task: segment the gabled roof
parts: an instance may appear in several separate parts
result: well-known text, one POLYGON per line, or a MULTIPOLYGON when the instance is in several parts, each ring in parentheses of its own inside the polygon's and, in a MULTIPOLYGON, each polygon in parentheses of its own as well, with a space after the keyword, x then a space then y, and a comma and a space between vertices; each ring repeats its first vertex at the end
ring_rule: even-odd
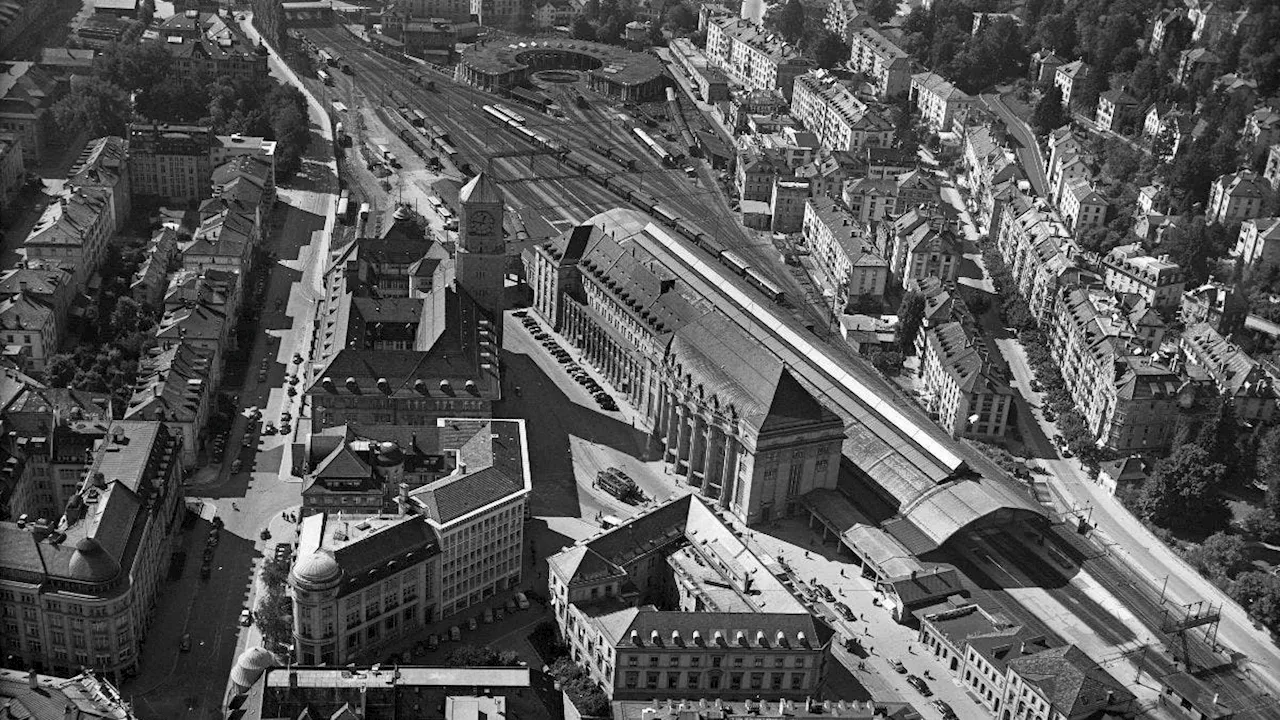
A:
POLYGON ((1056 711, 1067 717, 1076 717, 1079 713, 1107 704, 1109 697, 1112 704, 1121 705, 1134 699, 1134 695, 1118 681, 1074 645, 1067 645, 1044 650, 1033 655, 1012 659, 1008 666, 1021 677, 1023 681, 1039 690, 1049 701, 1056 711))
POLYGON ((428 519, 439 525, 446 525, 484 507, 529 492, 531 487, 527 467, 525 439, 522 421, 445 419, 438 421, 441 447, 457 451, 459 463, 454 473, 413 491, 410 496, 425 510, 428 519))

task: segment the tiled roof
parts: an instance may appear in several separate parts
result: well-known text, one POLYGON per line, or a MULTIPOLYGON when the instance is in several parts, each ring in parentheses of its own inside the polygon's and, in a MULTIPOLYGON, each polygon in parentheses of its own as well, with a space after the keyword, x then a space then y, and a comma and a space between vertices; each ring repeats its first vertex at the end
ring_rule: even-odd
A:
POLYGON ((457 472, 413 491, 411 496, 425 508, 429 518, 441 524, 446 524, 491 504, 527 492, 530 486, 526 471, 526 451, 524 434, 519 421, 446 419, 439 421, 441 447, 457 450, 460 462, 457 472))
POLYGON ((109 191, 93 187, 85 187, 71 191, 57 201, 49 204, 25 240, 24 245, 43 245, 82 246, 85 235, 97 225, 108 208, 109 191))
POLYGON ((1106 704, 1109 697, 1114 704, 1121 704, 1135 698, 1124 686, 1074 645, 1067 645, 1044 650, 1033 655, 1012 659, 1008 666, 1024 680, 1044 694, 1057 712, 1066 717, 1076 717, 1080 713, 1106 704))
POLYGON ((207 388, 206 383, 211 376, 212 351, 199 349, 182 341, 165 350, 154 350, 140 361, 137 381, 133 395, 125 412, 125 419, 163 420, 169 422, 196 422, 207 388))
POLYGON ((966 102, 971 100, 970 96, 960 90, 940 75, 930 72, 925 72, 912 75, 912 85, 947 102, 966 102))

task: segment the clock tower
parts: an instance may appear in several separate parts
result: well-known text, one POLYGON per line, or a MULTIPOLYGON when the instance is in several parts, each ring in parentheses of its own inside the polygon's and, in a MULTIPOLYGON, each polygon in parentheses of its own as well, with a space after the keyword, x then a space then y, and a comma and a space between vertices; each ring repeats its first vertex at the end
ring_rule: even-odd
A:
POLYGON ((497 328, 502 326, 501 316, 505 308, 504 280, 507 261, 503 224, 505 206, 501 190, 486 172, 481 172, 469 181, 460 191, 459 198, 461 208, 455 271, 456 283, 482 308, 493 315, 497 328))

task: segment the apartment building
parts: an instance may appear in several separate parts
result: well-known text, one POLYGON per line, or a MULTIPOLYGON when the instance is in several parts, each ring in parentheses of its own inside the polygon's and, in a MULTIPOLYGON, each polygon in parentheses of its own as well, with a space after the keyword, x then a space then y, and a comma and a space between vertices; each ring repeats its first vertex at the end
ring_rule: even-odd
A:
POLYGON ((111 199, 111 220, 113 232, 122 231, 131 211, 132 195, 128 162, 128 146, 123 137, 109 136, 91 141, 82 152, 67 178, 67 185, 74 188, 98 188, 106 191, 111 199))
POLYGON ((515 589, 520 584, 527 502, 531 486, 525 421, 441 418, 432 426, 370 428, 369 434, 333 428, 309 437, 304 453, 307 490, 324 484, 330 507, 305 516, 291 583, 300 596, 295 596, 295 636, 299 663, 341 664, 357 657, 366 657, 412 628, 456 615, 483 600, 515 589), (358 499, 370 490, 383 511, 375 515, 359 512, 346 522, 343 497, 358 499), (388 497, 394 510, 385 510, 388 497))
POLYGON ((1232 254, 1241 265, 1246 275, 1250 275, 1280 263, 1280 217, 1250 218, 1242 222, 1236 244, 1232 254))
POLYGON ((1203 47, 1192 47, 1180 52, 1178 63, 1174 77, 1177 84, 1185 86, 1202 73, 1216 75, 1222 61, 1218 55, 1203 47))
POLYGON ((898 215, 899 201, 899 186, 897 180, 889 178, 875 179, 859 177, 845 180, 841 192, 841 198, 851 214, 860 225, 867 225, 889 220, 898 215))
POLYGON ((890 267, 896 279, 905 286, 910 280, 919 281, 933 276, 944 282, 954 282, 958 276, 963 249, 954 220, 946 217, 938 205, 910 208, 890 222, 881 224, 882 232, 888 236, 879 243, 880 247, 891 248, 890 267))
POLYGON ((1250 170, 1240 170, 1217 178, 1211 186, 1209 202, 1206 208, 1206 217, 1209 222, 1228 225, 1261 216, 1265 211, 1272 192, 1270 186, 1256 173, 1250 170))
POLYGON ((52 107, 60 95, 56 81, 48 71, 33 62, 0 61, 0 133, 11 134, 21 147, 23 163, 33 168, 42 162, 46 145, 53 139, 55 128, 52 107))
POLYGON ((55 311, 39 297, 21 293, 0 300, 0 340, 4 341, 3 354, 20 366, 36 372, 43 372, 50 358, 59 350, 59 323, 55 311))
POLYGON ((823 19, 823 27, 840 37, 847 42, 859 29, 875 25, 875 19, 859 9, 853 0, 829 0, 823 19))
POLYGON ((1180 348, 1187 363, 1187 372, 1194 377, 1202 374, 1207 376, 1222 397, 1231 399, 1233 411, 1239 423, 1252 425, 1269 423, 1276 413, 1277 393, 1271 376, 1263 366, 1242 349, 1229 341, 1206 322, 1187 327, 1180 339, 1180 348))
POLYGON ((210 153, 216 139, 208 126, 132 123, 129 127, 129 164, 134 194, 156 196, 175 201, 200 200, 208 196, 213 165, 210 153))
POLYGON ((770 698, 802 698, 813 693, 825 678, 834 630, 795 599, 704 498, 686 494, 651 509, 602 534, 580 542, 548 558, 551 607, 571 655, 612 700, 674 698, 708 695, 729 699, 770 698))
POLYGON ((26 178, 21 146, 13 133, 3 132, 0 136, 0 213, 5 212, 13 199, 25 184, 26 178))
MULTIPOLYGON (((977 201, 977 215, 981 224, 989 224, 993 215, 997 188, 1009 181, 1025 180, 1025 176, 1013 153, 997 135, 990 124, 985 123, 981 125, 966 127, 964 131, 963 145, 964 153, 963 157, 971 190, 977 201)), ((904 208, 918 203, 903 203, 904 208)))
POLYGON ((878 30, 867 27, 854 32, 850 40, 850 68, 866 76, 876 96, 882 99, 889 99, 907 94, 911 85, 911 60, 907 53, 878 30))
POLYGON ((267 54, 252 43, 229 18, 217 13, 189 9, 175 14, 161 22, 153 33, 144 33, 142 40, 164 48, 174 59, 174 66, 178 72, 191 77, 229 77, 236 80, 251 81, 267 77, 267 54))
POLYGON ((151 611, 164 578, 184 507, 180 465, 181 438, 170 434, 163 424, 155 422, 110 421, 110 429, 87 457, 81 455, 82 481, 58 520, 0 522, 0 542, 6 551, 0 557, 0 614, 3 618, 4 644, 15 662, 39 672, 67 673, 90 665, 99 672, 116 675, 136 671, 141 645, 153 618, 151 611))
MULTIPOLYGON (((15 718, 21 717, 25 720, 136 720, 132 700, 118 690, 109 680, 90 669, 80 669, 79 673, 70 677, 53 676, 30 670, 0 669, 0 697, 5 699, 6 713, 15 718)), ((4 37, 0 34, 0 45, 4 37)))
POLYGON ((1067 181, 1063 192, 1059 200, 1059 209, 1063 218, 1076 237, 1080 237, 1090 230, 1102 227, 1105 223, 1109 204, 1106 198, 1094 188, 1093 184, 1082 177, 1076 177, 1067 181))
POLYGON ((397 4, 397 8, 408 12, 411 17, 418 18, 441 18, 454 22, 468 22, 472 11, 470 0, 409 0, 406 2, 397 4))
POLYGON ((863 226, 834 200, 828 197, 816 196, 808 199, 805 209, 802 234, 813 261, 819 272, 817 280, 823 294, 830 302, 833 312, 841 313, 852 300, 866 296, 882 299, 888 282, 889 269, 886 261, 863 242, 863 226))
POLYGON ((743 19, 723 17, 710 19, 707 28, 706 55, 710 65, 720 68, 732 82, 750 91, 778 89, 789 100, 795 78, 813 68, 812 61, 802 56, 798 49, 756 24, 743 19))
POLYGON ((124 412, 124 420, 151 420, 165 424, 171 434, 182 438, 181 464, 188 470, 195 467, 202 434, 214 401, 211 390, 212 364, 212 352, 179 342, 168 349, 154 348, 139 360, 138 376, 132 396, 124 412))
POLYGON ((1270 146, 1268 153, 1264 171, 1264 179, 1267 183, 1273 192, 1280 191, 1280 143, 1270 146))
POLYGON ((926 395, 925 405, 931 416, 954 437, 1003 438, 1007 430, 1014 394, 995 366, 990 363, 984 341, 960 322, 950 322, 925 330, 925 353, 922 360, 921 373, 926 395))
POLYGON ((110 192, 100 188, 89 187, 81 189, 72 189, 47 206, 22 243, 28 261, 38 261, 47 265, 61 267, 70 272, 77 287, 84 287, 101 262, 107 246, 107 242, 114 232, 114 220, 110 192))
POLYGON ((519 0, 470 0, 470 14, 475 16, 478 22, 484 25, 497 26, 514 23, 524 7, 519 0))
POLYGON ((1100 445, 1121 453, 1157 452, 1166 448, 1171 440, 1178 409, 1185 398, 1181 395, 1182 381, 1167 367, 1151 359, 1149 349, 1144 349, 1138 334, 1108 294, 1074 288, 1064 290, 1056 307, 1050 332, 1050 351, 1059 365, 1067 389, 1090 432, 1097 438, 1100 445))
POLYGON ((956 120, 966 114, 974 102, 972 97, 961 91, 944 78, 932 72, 912 74, 910 82, 910 95, 917 108, 923 122, 935 133, 950 132, 956 120))
POLYGON ((1062 95, 1063 107, 1071 107, 1075 90, 1082 85, 1090 70, 1089 66, 1080 59, 1058 66, 1054 76, 1054 83, 1059 89, 1062 95))
POLYGON ((853 151, 867 146, 888 147, 893 139, 896 130, 877 110, 870 107, 857 98, 849 84, 836 78, 822 69, 796 77, 791 103, 791 114, 813 133, 825 148, 840 151, 853 151))
POLYGON ((770 218, 770 227, 771 232, 788 234, 800 231, 802 226, 806 202, 810 195, 810 183, 806 178, 780 178, 774 180, 769 204, 770 218))
POLYGON ((760 344, 718 312, 705 313, 706 298, 683 280, 682 271, 664 262, 665 232, 641 212, 617 210, 603 213, 538 247, 532 261, 535 293, 547 292, 560 296, 555 302, 535 297, 534 307, 558 307, 559 317, 546 317, 601 371, 607 382, 644 414, 638 421, 664 446, 663 457, 680 484, 684 482, 748 524, 800 512, 800 495, 835 482, 844 430, 840 418, 802 387, 780 359, 760 351, 760 344), (783 421, 774 410, 785 396, 790 419, 783 421), (703 394, 691 395, 682 390, 688 381, 703 386, 703 394), (643 306, 635 302, 637 297, 656 298, 643 306))
POLYGON ((1244 291, 1240 286, 1212 280, 1196 288, 1189 289, 1184 292, 1179 311, 1179 319, 1186 328, 1201 323, 1206 323, 1220 334, 1229 335, 1242 326, 1249 312, 1248 301, 1244 291))
POLYGON ((1158 310, 1169 310, 1179 306, 1185 285, 1185 276, 1179 266, 1169 260, 1167 255, 1151 258, 1138 243, 1115 247, 1102 258, 1103 278, 1106 287, 1117 293, 1134 293, 1158 310))

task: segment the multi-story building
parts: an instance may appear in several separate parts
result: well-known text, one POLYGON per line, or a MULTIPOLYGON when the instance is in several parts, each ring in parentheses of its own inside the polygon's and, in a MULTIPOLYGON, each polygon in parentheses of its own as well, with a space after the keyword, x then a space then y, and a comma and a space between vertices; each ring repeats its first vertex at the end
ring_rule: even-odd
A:
POLYGON ((67 678, 40 674, 33 670, 0 669, 0 698, 4 698, 6 711, 11 717, 27 720, 136 720, 132 705, 106 678, 97 676, 93 670, 83 669, 77 675, 67 678))
POLYGON ((133 193, 140 195, 157 196, 171 200, 189 201, 203 199, 209 195, 213 165, 210 154, 216 139, 208 126, 132 123, 129 127, 129 164, 133 193))
POLYGON ((470 14, 476 16, 478 22, 484 25, 498 26, 516 23, 518 15, 525 6, 518 0, 470 0, 470 14))
POLYGON ((1270 106, 1263 104, 1255 109, 1245 117, 1244 123, 1241 134, 1242 141, 1246 142, 1258 149, 1269 146, 1280 140, 1280 113, 1270 106))
POLYGON ((909 282, 935 277, 944 282, 954 282, 958 276, 963 250, 955 221, 945 217, 938 205, 910 208, 891 222, 880 224, 880 231, 883 238, 879 243, 880 247, 891 248, 890 268, 897 280, 905 287, 909 282))
POLYGON ((874 28, 862 28, 853 34, 850 40, 851 53, 850 58, 850 67, 868 78, 877 97, 885 100, 907 94, 911 84, 911 61, 908 53, 874 28))
POLYGON ((1229 335, 1242 326, 1249 311, 1248 301, 1242 288, 1234 283, 1230 284, 1212 280, 1200 286, 1184 291, 1179 310, 1179 319, 1185 328, 1204 322, 1220 334, 1229 335))
MULTIPOLYGON (((989 224, 994 210, 996 189, 1008 181, 1026 179, 1024 174, 1012 151, 999 139, 989 122, 981 125, 965 127, 963 142, 964 153, 963 157, 971 190, 977 201, 977 217, 982 224, 989 224)), ((910 207, 921 202, 938 202, 936 186, 927 199, 913 202, 902 202, 901 207, 910 207)))
POLYGON ((1082 60, 1078 59, 1059 66, 1054 74, 1054 83, 1060 90, 1064 107, 1071 107, 1074 93, 1083 83, 1091 69, 1082 60))
POLYGON ((800 231, 803 221, 806 202, 810 194, 810 185, 807 179, 791 177, 775 179, 770 198, 770 230, 776 233, 792 233, 800 231))
POLYGON ((829 301, 833 312, 841 313, 852 300, 868 296, 882 300, 888 281, 888 269, 886 261, 862 242, 862 225, 831 198, 816 196, 807 201, 802 232, 812 259, 820 273, 816 278, 823 294, 829 301))
POLYGON ((920 367, 926 395, 925 404, 930 413, 951 435, 1002 439, 1008 428, 1009 412, 1013 404, 1013 392, 996 367, 989 362, 984 341, 958 321, 925 330, 926 350, 920 367))
POLYGON ((1166 448, 1171 440, 1180 403, 1182 382, 1169 368, 1154 361, 1125 314, 1116 311, 1113 297, 1076 288, 1064 291, 1057 305, 1050 332, 1050 350, 1061 371, 1067 390, 1089 429, 1100 445, 1120 453, 1157 452, 1166 448))
POLYGON ((0 132, 0 213, 6 212, 12 200, 21 189, 26 180, 21 144, 13 133, 7 132, 0 132))
POLYGON ((1095 123, 1100 129, 1120 133, 1126 132, 1134 120, 1138 107, 1138 100, 1122 90, 1109 90, 1100 94, 1095 116, 1095 123))
POLYGON ((810 614, 702 497, 683 495, 548 558, 551 607, 571 655, 612 700, 710 695, 730 699, 753 697, 804 698, 824 682, 834 631, 821 619, 810 614))
POLYGON ((57 200, 48 205, 23 242, 27 259, 66 269, 71 273, 77 287, 84 287, 101 262, 109 239, 114 231, 114 220, 110 192, 100 188, 88 187, 68 190, 57 200))
POLYGON ((1260 216, 1266 209, 1266 205, 1271 196, 1271 188, 1258 174, 1250 170, 1241 170, 1216 178, 1210 189, 1209 203, 1206 209, 1206 217, 1209 222, 1227 225, 1260 216))
POLYGON ((91 141, 82 152, 67 179, 69 186, 77 188, 99 188, 106 191, 111 199, 111 217, 113 232, 122 231, 130 213, 132 196, 128 164, 128 146, 123 137, 109 136, 91 141))
POLYGON ((1242 222, 1236 244, 1232 254, 1241 265, 1247 276, 1264 270, 1269 267, 1280 264, 1280 217, 1249 218, 1242 222))
POLYGON ((206 302, 197 302, 166 309, 160 319, 155 332, 158 346, 164 350, 184 343, 195 349, 209 353, 210 382, 214 385, 212 390, 216 391, 226 354, 234 349, 229 344, 232 321, 225 313, 225 308, 206 302))
POLYGON ((1269 148, 1263 176, 1265 180, 1273 192, 1280 191, 1280 143, 1273 145, 1269 148))
POLYGON ((1208 376, 1222 397, 1231 399, 1233 411, 1238 421, 1252 425, 1269 423, 1276 411, 1277 394, 1270 375, 1261 364, 1236 345, 1231 343, 1208 324, 1202 323, 1187 328, 1180 338, 1180 348, 1187 362, 1187 370, 1198 369, 1208 376))
POLYGON ((349 479, 367 470, 361 487, 334 487, 332 493, 360 498, 363 486, 375 486, 379 502, 390 494, 397 509, 389 514, 360 515, 344 523, 342 506, 304 517, 297 560, 292 573, 297 661, 304 663, 342 664, 358 657, 371 657, 380 646, 397 639, 409 629, 452 616, 483 600, 516 589, 521 579, 524 541, 523 530, 531 484, 524 421, 440 418, 433 427, 370 428, 374 437, 397 438, 380 440, 356 436, 350 429, 313 435, 309 440, 308 458, 332 448, 310 473, 308 483, 336 481, 336 472, 349 479))
POLYGON ((148 243, 143 260, 131 279, 130 286, 130 294, 139 304, 151 307, 159 307, 168 285, 168 275, 170 263, 178 257, 178 236, 176 231, 167 227, 163 227, 153 233, 148 243))
POLYGON ((417 18, 441 18, 454 22, 465 22, 469 20, 472 12, 472 4, 470 0, 408 0, 407 2, 397 3, 397 9, 408 12, 410 16, 417 18))
POLYGON ((251 81, 267 78, 267 55, 242 34, 237 26, 219 13, 191 9, 176 14, 161 22, 153 34, 144 34, 144 42, 150 42, 165 49, 174 59, 173 67, 182 74, 193 77, 228 77, 238 80, 251 81))
POLYGON ((738 159, 735 168, 735 188, 740 201, 759 201, 766 202, 770 200, 774 181, 779 177, 790 173, 779 153, 770 150, 762 152, 739 152, 738 159))
POLYGON ((1050 48, 1042 48, 1032 55, 1029 70, 1029 79, 1036 84, 1052 83, 1057 68, 1066 62, 1050 48))
POLYGON ((893 218, 898 213, 899 201, 899 186, 897 180, 888 178, 878 179, 859 177, 845 181, 841 190, 841 199, 856 221, 862 226, 866 226, 893 218))
POLYGON ((1185 285, 1185 275, 1177 264, 1170 261, 1167 255, 1153 257, 1146 254, 1138 243, 1115 247, 1102 259, 1105 286, 1117 293, 1135 293, 1157 310, 1170 310, 1179 306, 1185 285))
POLYGON ((1119 681, 1073 644, 1046 649, 1034 654, 1009 660, 1002 703, 1005 712, 1019 720, 1079 720, 1100 715, 1131 716, 1137 712, 1135 696, 1119 681))
MULTIPOLYGON (((53 139, 54 124, 52 107, 60 95, 54 78, 44 69, 32 62, 5 62, 0 62, 0 133, 12 134, 22 149, 22 158, 26 165, 33 167, 41 163, 46 144, 53 139)), ((32 3, 32 8, 40 3, 32 3)))
POLYGON ((830 75, 823 69, 796 77, 791 104, 791 114, 813 132, 824 147, 835 150, 852 151, 867 146, 889 146, 896 130, 884 117, 857 98, 848 84, 830 75))
POLYGON ((0 47, 16 52, 24 41, 38 38, 38 31, 43 24, 51 20, 55 4, 49 0, 34 0, 30 2, 19 2, 15 0, 7 0, 0 4, 0 47))
POLYGON ((118 676, 136 670, 141 643, 153 619, 151 608, 157 598, 183 511, 180 457, 182 440, 158 422, 111 421, 109 431, 83 463, 82 483, 65 507, 65 515, 54 521, 0 522, 0 534, 5 551, 0 558, 0 608, 7 651, 20 666, 63 673, 73 668, 93 666, 97 671, 118 676))
POLYGON ((848 42, 859 29, 875 25, 875 20, 866 13, 862 12, 852 0, 830 0, 827 5, 826 12, 823 18, 823 27, 848 42))
MULTIPOLYGON (((316 327, 317 363, 322 365, 307 393, 314 409, 314 428, 321 429, 350 423, 416 425, 429 424, 439 417, 490 417, 492 402, 502 394, 498 357, 504 297, 501 291, 507 260, 502 221, 505 206, 499 188, 483 172, 462 188, 459 246, 454 257, 424 231, 412 209, 401 206, 381 236, 359 238, 346 246, 325 278, 325 294, 318 312, 327 322, 316 327), (380 297, 417 299, 411 348, 390 350, 379 333, 393 329, 379 326, 380 297)), ((387 304, 387 311, 403 319, 404 304, 387 304)))
POLYGON ((1066 182, 1064 190, 1059 199, 1059 209, 1062 216, 1072 231, 1078 238, 1092 229, 1102 227, 1105 223, 1109 204, 1104 196, 1094 188, 1092 183, 1081 177, 1076 177, 1066 182))
POLYGON ((60 267, 44 264, 37 261, 20 261, 16 267, 0 273, 0 299, 11 300, 24 296, 52 309, 55 328, 52 337, 61 338, 67 316, 73 302, 80 293, 80 289, 74 285, 72 275, 60 267))
POLYGON ((736 18, 716 18, 709 21, 707 29, 706 53, 709 64, 723 70, 730 80, 748 90, 780 90, 787 99, 791 97, 794 78, 813 69, 813 62, 802 56, 799 50, 760 26, 749 21, 736 18))
POLYGON ((673 64, 680 69, 691 82, 700 99, 709 103, 717 103, 730 97, 727 78, 720 69, 709 65, 705 55, 689 38, 679 37, 670 39, 669 46, 673 64))
POLYGON ((173 435, 182 437, 182 464, 187 470, 194 467, 202 433, 213 403, 210 381, 212 374, 212 352, 179 342, 167 349, 153 349, 139 361, 138 377, 133 394, 124 412, 125 420, 149 420, 164 423, 173 435))
POLYGON ((1203 47, 1193 47, 1180 52, 1179 60, 1175 75, 1176 82, 1181 85, 1186 85, 1202 73, 1216 74, 1221 64, 1221 59, 1213 52, 1203 47))
POLYGON ((683 270, 670 266, 664 243, 670 236, 641 213, 615 209, 532 249, 530 262, 535 308, 556 310, 559 314, 545 318, 579 348, 610 384, 643 414, 638 420, 663 447, 663 458, 679 481, 713 499, 745 523, 762 522, 799 511, 799 497, 811 489, 833 486, 843 435, 842 421, 799 383, 786 365, 765 351, 737 323, 708 306, 703 295, 685 280, 683 270), (774 411, 783 396, 791 409, 785 422, 774 411))
POLYGON ((1180 7, 1161 10, 1153 22, 1150 39, 1147 48, 1148 52, 1154 55, 1158 55, 1170 30, 1186 22, 1186 8, 1180 7))
POLYGON ((59 340, 59 323, 55 311, 39 297, 19 292, 12 296, 0 300, 0 341, 4 342, 3 355, 14 360, 20 365, 36 372, 43 372, 51 356, 57 352, 59 340))
POLYGON ((950 132, 956 120, 966 113, 973 104, 973 98, 957 88, 944 78, 932 72, 925 72, 912 75, 910 81, 910 92, 920 114, 922 121, 934 132, 950 132))

